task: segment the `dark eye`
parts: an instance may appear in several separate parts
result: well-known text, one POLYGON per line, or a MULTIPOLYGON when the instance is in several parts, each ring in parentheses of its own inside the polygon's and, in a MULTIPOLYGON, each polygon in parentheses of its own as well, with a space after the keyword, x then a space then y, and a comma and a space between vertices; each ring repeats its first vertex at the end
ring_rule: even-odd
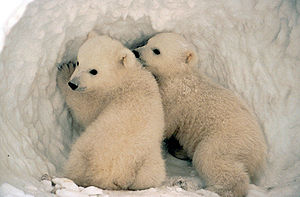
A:
POLYGON ((159 55, 160 53, 160 51, 158 49, 154 49, 152 50, 154 54, 159 55))
POLYGON ((98 71, 97 73, 97 70, 93 69, 88 72, 93 75, 97 75, 98 71))
POLYGON ((76 65, 79 66, 79 62, 77 60, 76 65))

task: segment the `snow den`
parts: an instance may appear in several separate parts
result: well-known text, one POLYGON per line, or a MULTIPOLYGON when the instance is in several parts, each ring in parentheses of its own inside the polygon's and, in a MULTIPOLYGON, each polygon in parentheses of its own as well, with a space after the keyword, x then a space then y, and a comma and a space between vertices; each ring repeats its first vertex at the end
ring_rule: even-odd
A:
POLYGON ((79 47, 91 30, 95 30, 101 34, 105 34, 119 40, 131 49, 158 32, 173 32, 180 33, 196 47, 199 58, 199 69, 217 82, 241 95, 255 112, 263 129, 268 145, 268 165, 259 183, 267 196, 297 196, 300 192, 300 33, 300 1, 276 0, 272 1, 260 0, 227 1, 201 0, 154 0, 150 1, 116 0, 36 0, 27 4, 25 11, 16 23, 6 33, 0 58, 0 184, 7 183, 22 189, 29 183, 38 187, 40 178, 45 172, 59 177, 73 141, 79 133, 72 128, 72 121, 62 97, 56 85, 57 66, 63 62, 74 61, 79 47))

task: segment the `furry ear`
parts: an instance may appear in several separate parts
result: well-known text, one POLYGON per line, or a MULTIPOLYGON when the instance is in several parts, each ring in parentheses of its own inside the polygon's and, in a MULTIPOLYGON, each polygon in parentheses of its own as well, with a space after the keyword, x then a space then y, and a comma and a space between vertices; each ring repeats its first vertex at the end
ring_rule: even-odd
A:
POLYGON ((128 49, 123 49, 120 54, 121 54, 119 60, 120 58, 120 62, 122 66, 127 67, 132 67, 136 65, 135 61, 136 63, 136 60, 134 54, 128 49))
POLYGON ((87 38, 89 39, 100 35, 95 31, 94 30, 90 32, 89 31, 87 38))
POLYGON ((185 63, 189 65, 195 65, 197 63, 198 59, 197 55, 196 55, 195 51, 191 50, 190 50, 186 52, 185 57, 185 63))

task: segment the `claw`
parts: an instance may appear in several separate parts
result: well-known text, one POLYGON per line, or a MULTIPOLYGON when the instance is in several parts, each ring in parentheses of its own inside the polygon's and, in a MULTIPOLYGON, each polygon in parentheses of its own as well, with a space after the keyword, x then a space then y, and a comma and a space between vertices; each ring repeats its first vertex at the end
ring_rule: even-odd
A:
POLYGON ((76 63, 75 65, 72 61, 67 62, 69 63, 63 63, 58 66, 57 67, 60 72, 62 70, 64 66, 67 66, 70 70, 70 65, 72 65, 74 69, 76 67, 76 63))
POLYGON ((60 72, 62 69, 62 65, 58 65, 60 66, 57 66, 57 68, 60 72))

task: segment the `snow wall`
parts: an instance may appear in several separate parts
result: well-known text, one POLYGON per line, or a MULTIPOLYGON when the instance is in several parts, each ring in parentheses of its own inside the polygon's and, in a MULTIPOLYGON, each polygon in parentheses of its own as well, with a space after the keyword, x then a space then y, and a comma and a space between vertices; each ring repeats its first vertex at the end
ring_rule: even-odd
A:
POLYGON ((39 179, 43 173, 59 176, 73 140, 76 135, 72 130, 72 121, 56 85, 56 77, 57 67, 60 63, 75 60, 78 49, 90 31, 95 30, 119 40, 131 49, 157 32, 176 32, 182 34, 195 45, 200 59, 199 69, 224 86, 240 94, 254 110, 263 128, 269 148, 267 168, 260 182, 261 188, 267 189, 266 196, 298 196, 300 192, 300 50, 300 1, 285 0, 241 0, 220 1, 206 0, 154 0, 150 1, 114 0, 37 0, 31 1, 20 1, 25 11, 21 16, 12 15, 13 24, 1 24, 0 91, 0 185, 5 182, 21 188, 28 183, 38 185, 39 179))

